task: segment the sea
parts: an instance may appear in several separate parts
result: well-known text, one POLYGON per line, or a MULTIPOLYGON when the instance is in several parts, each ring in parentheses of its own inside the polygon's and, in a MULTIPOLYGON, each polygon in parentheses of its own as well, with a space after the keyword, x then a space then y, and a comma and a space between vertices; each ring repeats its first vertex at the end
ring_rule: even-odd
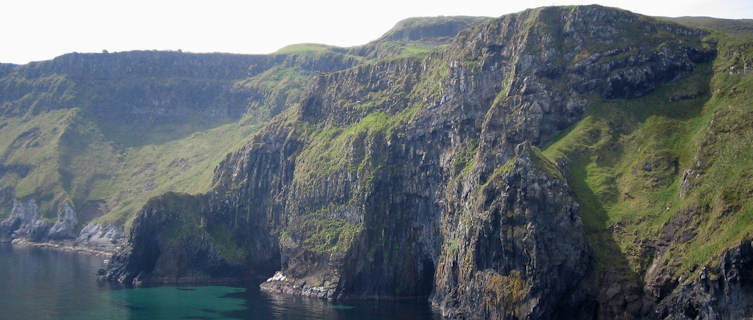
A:
POLYGON ((80 319, 84 320, 167 319, 352 319, 360 320, 381 319, 441 319, 440 315, 424 300, 394 301, 381 301, 365 300, 338 302, 330 302, 316 299, 269 294, 258 290, 258 284, 250 284, 245 287, 223 286, 163 286, 143 288, 117 288, 110 284, 96 281, 96 271, 104 266, 104 257, 85 254, 64 252, 40 248, 16 248, 9 245, 0 245, 0 319, 80 319))

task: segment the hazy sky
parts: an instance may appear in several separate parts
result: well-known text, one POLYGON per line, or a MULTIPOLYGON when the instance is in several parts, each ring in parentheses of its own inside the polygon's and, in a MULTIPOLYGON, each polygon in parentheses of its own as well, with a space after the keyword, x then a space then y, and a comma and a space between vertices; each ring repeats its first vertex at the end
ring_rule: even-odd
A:
POLYGON ((643 14, 661 16, 708 16, 728 18, 753 18, 753 0, 690 0, 670 2, 665 0, 551 1, 516 1, 504 0, 488 1, 466 0, 380 0, 364 2, 351 0, 303 1, 270 0, 254 1, 131 0, 127 1, 91 0, 5 0, 0 5, 0 62, 21 63, 49 59, 68 52, 91 52, 154 49, 202 52, 268 53, 289 44, 307 42, 346 46, 362 44, 377 38, 401 19, 418 16, 457 15, 498 16, 537 6, 597 3, 626 9, 643 14))

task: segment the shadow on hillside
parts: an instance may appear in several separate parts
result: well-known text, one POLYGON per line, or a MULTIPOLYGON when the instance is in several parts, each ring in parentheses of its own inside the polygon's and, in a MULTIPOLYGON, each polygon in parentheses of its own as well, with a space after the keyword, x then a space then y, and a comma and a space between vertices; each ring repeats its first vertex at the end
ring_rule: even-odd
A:
POLYGON ((692 143, 684 137, 694 134, 698 127, 694 120, 703 116, 703 110, 711 97, 709 87, 713 73, 710 64, 699 65, 695 72, 687 77, 662 86, 647 96, 624 100, 605 100, 589 111, 603 127, 597 127, 599 134, 591 143, 569 152, 567 179, 576 200, 581 205, 579 213, 583 221, 586 234, 594 254, 593 268, 589 277, 592 283, 588 284, 586 313, 608 317, 624 313, 631 303, 640 308, 642 298, 628 303, 626 297, 632 295, 643 295, 645 261, 652 261, 654 240, 651 234, 636 234, 629 231, 631 226, 646 223, 661 213, 656 207, 665 207, 652 204, 656 199, 651 197, 682 178, 682 163, 678 162, 685 148, 678 148, 677 143, 692 143), (610 211, 604 207, 632 201, 634 197, 644 196, 646 204, 629 219, 621 219, 620 215, 633 213, 622 212, 610 218, 610 211), (655 154, 663 156, 656 159, 665 160, 673 165, 645 168, 645 155, 655 154), (626 192, 632 188, 639 188, 644 195, 632 195, 626 192), (643 140, 627 138, 638 131, 643 140), (622 180, 628 176, 635 181, 630 184, 622 180))

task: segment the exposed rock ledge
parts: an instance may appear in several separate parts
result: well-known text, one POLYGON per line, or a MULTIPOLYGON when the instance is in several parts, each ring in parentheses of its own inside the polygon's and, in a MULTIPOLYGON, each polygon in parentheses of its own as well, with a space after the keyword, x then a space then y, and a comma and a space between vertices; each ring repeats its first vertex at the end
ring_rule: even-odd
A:
POLYGON ((296 296, 304 296, 325 299, 334 299, 338 283, 325 281, 322 285, 312 285, 305 280, 290 278, 284 275, 281 271, 277 271, 275 274, 259 286, 262 291, 273 293, 279 293, 296 296))

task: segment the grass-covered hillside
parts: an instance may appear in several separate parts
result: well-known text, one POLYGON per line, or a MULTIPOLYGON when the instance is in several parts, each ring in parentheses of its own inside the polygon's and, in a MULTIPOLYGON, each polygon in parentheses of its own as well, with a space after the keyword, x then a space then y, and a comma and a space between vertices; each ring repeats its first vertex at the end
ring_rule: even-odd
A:
POLYGON ((254 91, 237 86, 236 82, 247 77, 248 69, 260 57, 187 55, 176 53, 134 52, 118 54, 84 55, 72 54, 50 61, 15 67, 0 80, 1 146, 3 173, 0 177, 0 185, 11 194, 0 206, 1 216, 9 215, 12 199, 33 199, 37 201, 43 219, 54 223, 59 208, 66 202, 73 206, 82 222, 98 219, 124 224, 128 213, 138 208, 150 197, 169 190, 196 192, 208 188, 211 169, 222 156, 255 130, 262 117, 246 109, 254 91))
MULTIPOLYGON (((753 43, 749 40, 752 33, 746 32, 743 37, 715 31, 705 39, 717 45, 717 58, 687 77, 663 86, 647 96, 634 99, 606 100, 595 98, 584 119, 561 133, 546 146, 544 153, 551 161, 566 163, 567 179, 581 207, 580 214, 593 247, 598 270, 609 272, 616 271, 634 281, 650 281, 653 274, 663 270, 685 278, 702 267, 716 262, 724 251, 753 236, 753 113, 753 71, 749 68, 753 59, 753 43)), ((697 20, 680 18, 681 22, 697 20)))

